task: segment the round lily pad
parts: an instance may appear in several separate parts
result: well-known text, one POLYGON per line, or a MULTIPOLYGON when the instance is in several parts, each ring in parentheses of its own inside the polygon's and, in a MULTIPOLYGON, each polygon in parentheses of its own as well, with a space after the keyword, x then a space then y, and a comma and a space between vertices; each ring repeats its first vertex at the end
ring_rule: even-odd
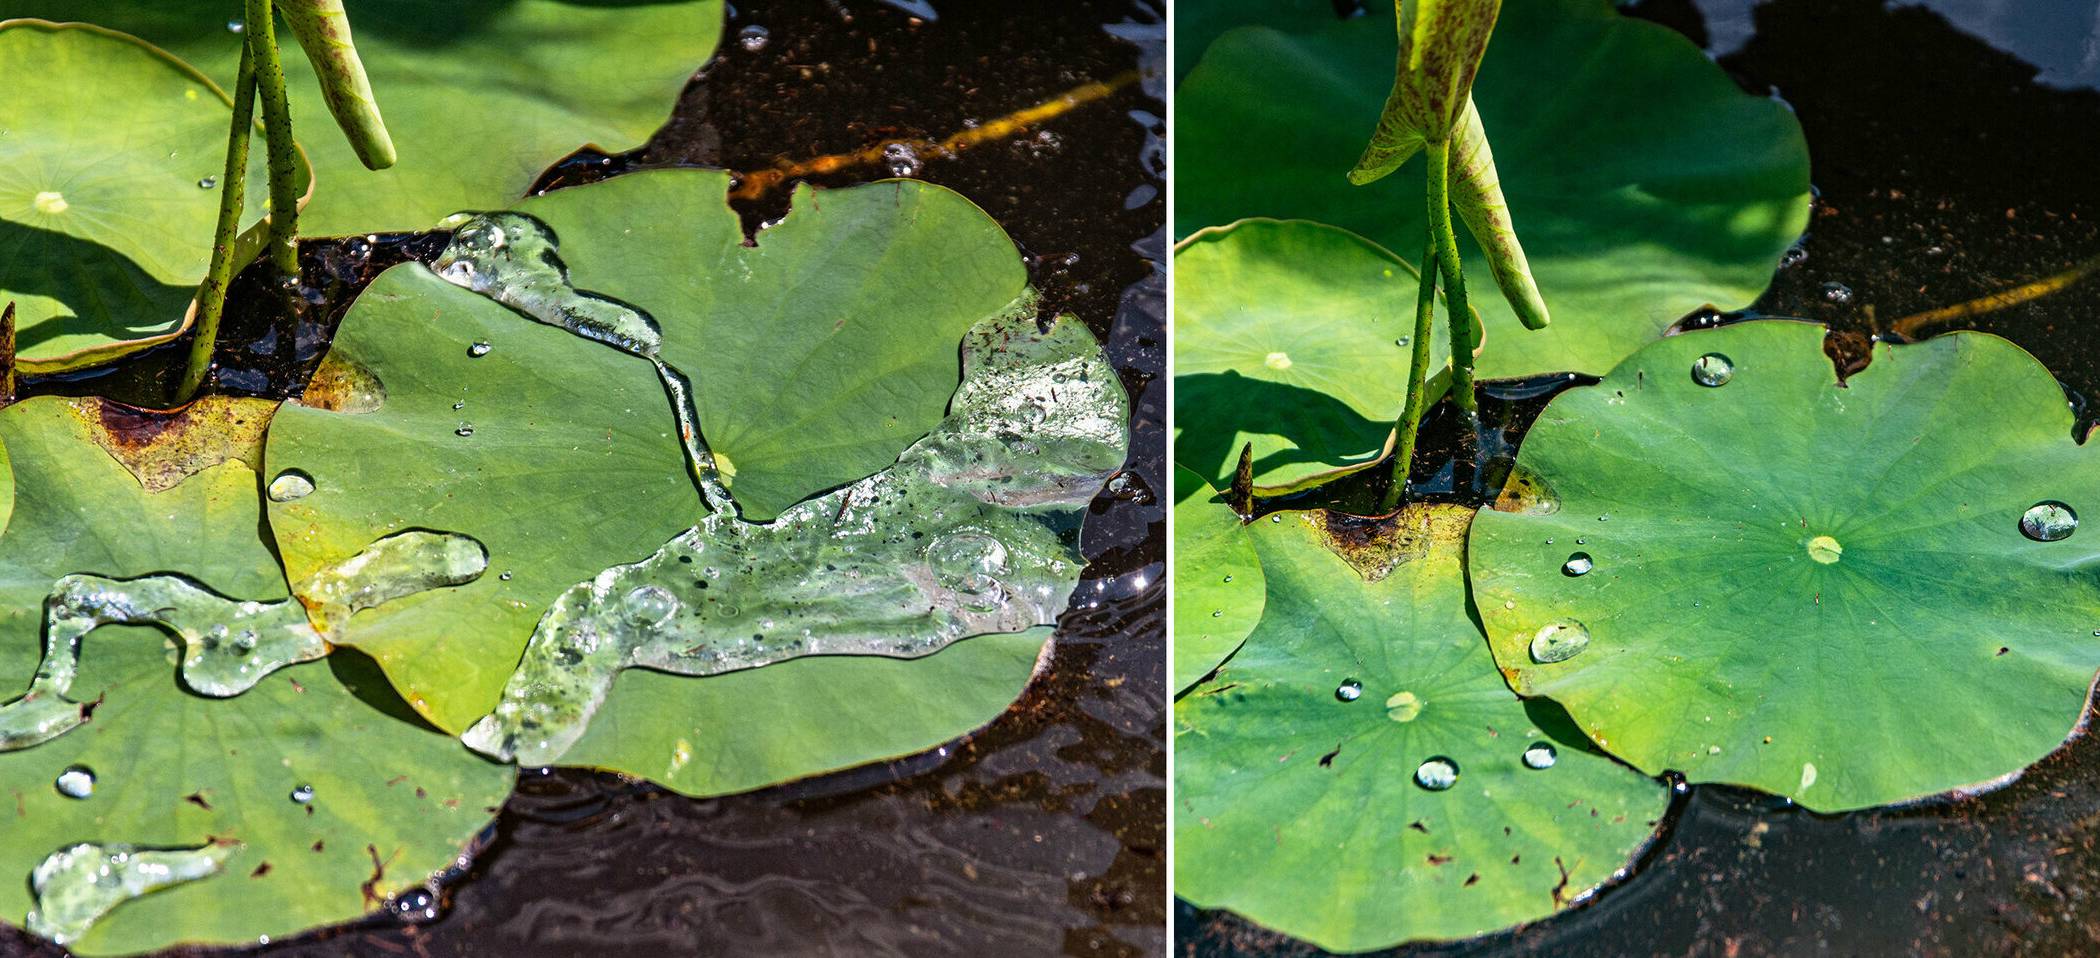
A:
MULTIPOLYGON (((1377 464, 1390 452, 1394 423, 1405 405, 1417 289, 1415 268, 1385 249, 1346 230, 1304 221, 1248 220, 1223 229, 1206 230, 1185 241, 1175 252, 1175 457, 1220 489, 1230 484, 1242 447, 1252 443, 1255 491, 1274 495, 1377 464)), ((1431 400, 1449 387, 1449 350, 1441 315, 1431 350, 1431 400)))
MULTIPOLYGON (((235 699, 204 698, 181 687, 165 633, 147 627, 107 626, 87 635, 73 696, 96 703, 88 723, 41 745, 0 753, 0 784, 11 797, 7 839, 0 847, 0 920, 19 924, 33 906, 28 875, 47 855, 81 841, 190 849, 215 841, 240 843, 222 873, 119 905, 70 947, 82 955, 138 953, 180 943, 247 944, 361 916, 452 864, 509 793, 513 772, 475 757, 456 741, 414 721, 370 668, 335 659, 286 668, 235 699), (70 769, 92 775, 92 793, 77 799, 61 792, 58 781, 70 769)), ((274 601, 287 596, 283 577, 262 538, 259 479, 243 462, 222 461, 163 491, 148 494, 133 473, 97 445, 78 403, 40 396, 0 412, 0 437, 14 453, 15 513, 0 541, 0 678, 25 688, 40 659, 43 600, 58 576, 85 571, 119 578, 174 571, 229 597, 274 601)), ((66 788, 81 791, 77 772, 66 788)))
MULTIPOLYGON (((0 247, 9 251, 0 271, 0 307, 11 301, 16 306, 16 360, 26 372, 52 372, 95 364, 175 336, 186 323, 185 310, 209 267, 231 111, 229 98, 205 76, 165 52, 126 35, 84 25, 10 19, 0 23, 0 80, 10 92, 0 102, 0 247)), ((242 253, 253 256, 265 204, 251 201, 243 217, 242 253)), ((250 171, 261 178, 266 161, 256 149, 250 171)))
MULTIPOLYGON (((323 186, 300 220, 302 232, 313 235, 422 230, 458 210, 502 208, 520 198, 547 168, 578 149, 593 145, 614 153, 638 147, 665 122, 689 78, 712 56, 722 28, 723 0, 669 0, 641 3, 594 0, 519 0, 465 4, 442 0, 359 0, 348 5, 353 38, 399 156, 396 166, 370 172, 334 126, 314 72, 288 30, 278 31, 293 117, 323 186)), ((14 0, 8 8, 19 15, 90 21, 132 33, 182 56, 231 88, 239 61, 238 4, 200 0, 14 0)), ((201 235, 209 244, 209 220, 201 235)))
POLYGON ((1764 321, 1668 338, 1635 354, 1597 385, 1563 392, 1543 412, 1521 446, 1516 469, 1536 491, 1518 512, 1482 512, 1472 531, 1470 565, 1475 598, 1500 666, 1517 692, 1557 700, 1598 744, 1644 770, 1760 788, 1824 812, 1886 804, 1993 783, 2050 753, 2080 722, 2100 659, 2100 537, 2085 529, 2045 542, 2022 529, 2035 506, 2100 516, 2100 479, 2091 450, 2072 441, 2073 416, 2050 373, 2017 347, 1987 334, 1956 333, 1911 346, 1877 346, 1870 366, 1839 383, 1814 324, 1764 321))
POLYGON ((1648 842, 1668 802, 1668 789, 1599 753, 1556 711, 1511 695, 1468 612, 1462 554, 1468 512, 1457 507, 1427 505, 1380 524, 1323 513, 1277 513, 1249 527, 1267 573, 1268 602, 1260 625, 1233 658, 1176 704, 1176 893, 1201 906, 1222 908, 1334 951, 1363 951, 1415 940, 1464 938, 1546 916, 1582 899, 1616 873, 1648 842))
MULTIPOLYGON (((1784 250, 1798 237, 1808 218, 1808 156, 1798 122, 1782 102, 1743 93, 1696 47, 1666 27, 1622 16, 1608 0, 1543 0, 1504 5, 1473 92, 1493 148, 1511 214, 1555 322, 1544 331, 1526 331, 1499 295, 1483 254, 1461 230, 1462 259, 1488 334, 1477 372, 1485 379, 1562 371, 1602 372, 1701 305, 1746 306, 1765 288, 1784 250)), ((1177 91, 1177 225, 1183 233, 1259 215, 1311 219, 1352 230, 1413 260, 1424 241, 1423 159, 1367 188, 1347 183, 1394 79, 1395 37, 1391 7, 1372 3, 1372 14, 1347 21, 1309 12, 1288 30, 1265 26, 1236 29, 1213 42, 1177 91)))
POLYGON ((1264 575, 1253 542, 1239 516, 1222 499, 1218 492, 1193 471, 1177 465, 1174 475, 1173 557, 1175 593, 1173 687, 1178 692, 1199 681, 1233 653, 1262 616, 1266 593, 1264 575))
POLYGON ((796 190, 790 214, 746 245, 736 216, 726 204, 729 175, 719 171, 667 170, 638 173, 534 198, 516 207, 554 228, 574 287, 621 300, 649 314, 663 329, 662 360, 688 377, 700 427, 744 518, 763 522, 808 496, 877 472, 941 420, 958 380, 957 341, 978 321, 1014 309, 1028 294, 1026 273, 1014 244, 995 221, 959 193, 919 181, 896 180, 830 191, 796 190), (637 227, 637 222, 676 223, 676 228, 637 227))
POLYGON ((293 470, 313 483, 310 494, 270 503, 270 526, 291 582, 299 582, 398 531, 425 529, 473 536, 488 549, 489 574, 461 587, 414 595, 356 615, 340 639, 376 658, 406 699, 440 728, 460 732, 494 705, 538 619, 562 592, 613 564, 640 559, 698 519, 704 511, 687 469, 672 408, 652 363, 526 318, 481 295, 453 286, 417 264, 389 269, 366 290, 344 318, 316 386, 280 411, 268 435, 266 462, 271 479, 293 470))

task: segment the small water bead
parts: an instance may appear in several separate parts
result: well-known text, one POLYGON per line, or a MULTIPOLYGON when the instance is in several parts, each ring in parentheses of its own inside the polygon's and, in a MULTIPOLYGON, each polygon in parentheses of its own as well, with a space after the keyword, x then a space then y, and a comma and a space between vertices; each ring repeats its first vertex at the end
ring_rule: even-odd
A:
POLYGON ((1559 663, 1573 658, 1585 650, 1590 642, 1590 636, 1585 626, 1578 622, 1570 620, 1546 625, 1538 630, 1529 644, 1529 651, 1534 660, 1543 664, 1559 663))
POLYGON ((738 34, 738 42, 741 48, 748 52, 757 52, 762 50, 769 44, 770 34, 766 27, 754 24, 744 27, 738 34))
POLYGON ((1219 618, 1223 616, 1223 610, 1213 610, 1211 617, 1215 618, 1219 618))
POLYGON ((451 406, 455 411, 462 410, 466 403, 462 400, 461 401, 457 401, 451 406))
POLYGON ((307 805, 312 801, 315 795, 315 790, 311 785, 303 784, 294 788, 289 795, 290 800, 299 805, 307 805))
POLYGON ((1443 791, 1452 788, 1456 783, 1459 773, 1458 767, 1454 761, 1446 757, 1439 756, 1423 761, 1418 767, 1414 777, 1417 784, 1430 791, 1443 791))
POLYGON ((475 341, 468 349, 468 355, 473 358, 478 358, 487 355, 492 349, 492 344, 487 341, 475 341))
POLYGON ((1223 575, 1222 581, 1225 583, 1231 583, 1233 580, 1233 576, 1229 574, 1223 575))
POLYGON ((2028 509, 2020 519, 2020 531, 2031 540, 2043 542, 2061 541, 2074 533, 2079 522, 2076 513, 2068 504, 2052 500, 2047 500, 2038 503, 2028 509))
POLYGON ((1834 282, 1825 282, 1821 288, 1822 296, 1827 301, 1834 304, 1849 304, 1853 299, 1854 294, 1850 287, 1842 283, 1834 282))
POLYGON ((513 572, 507 570, 501 573, 500 573, 498 578, 503 581, 510 581, 513 577, 513 572))
POLYGON ((1343 681, 1335 690, 1335 697, 1341 702, 1354 702, 1362 695, 1362 683, 1354 678, 1343 681))
POLYGON ((213 189, 217 186, 217 178, 212 176, 205 176, 196 183, 200 189, 208 190, 213 189))
POLYGON ((1411 345, 1411 337, 1399 337, 1395 342, 1397 347, 1407 347, 1411 345))
POLYGON ((1575 540, 1577 545, 1586 545, 1587 543, 1586 537, 1579 537, 1575 540))
POLYGON ((459 426, 455 429, 455 434, 461 437, 471 437, 474 433, 474 427, 471 423, 461 422, 459 426))
POLYGON ((1585 552, 1575 552, 1563 563, 1562 572, 1569 577, 1579 577, 1587 574, 1595 567, 1592 557, 1585 552))
POLYGON ((93 793, 96 783, 96 777, 92 770, 80 765, 74 765, 63 770, 55 779, 55 788, 60 794, 73 799, 82 800, 89 798, 93 793))
POLYGON ((1719 353, 1708 353, 1695 360, 1691 368, 1692 379, 1699 385, 1707 387, 1720 387, 1732 380, 1733 370, 1733 362, 1726 356, 1719 353))
POLYGON ((243 34, 245 31, 245 24, 243 20, 237 19, 230 19, 225 23, 225 28, 229 33, 238 34, 243 34))
POLYGON ((1780 264, 1781 269, 1797 266, 1806 261, 1809 257, 1807 250, 1799 244, 1788 248, 1783 255, 1780 264))
POLYGON ((1557 751, 1552 745, 1543 742, 1530 745, 1522 754, 1522 761, 1527 767, 1537 770, 1542 770, 1552 767, 1557 761, 1557 751))
POLYGON ((299 500, 314 492, 316 487, 310 476, 301 470, 289 469, 282 472, 272 480, 267 489, 268 498, 275 502, 289 502, 299 500))

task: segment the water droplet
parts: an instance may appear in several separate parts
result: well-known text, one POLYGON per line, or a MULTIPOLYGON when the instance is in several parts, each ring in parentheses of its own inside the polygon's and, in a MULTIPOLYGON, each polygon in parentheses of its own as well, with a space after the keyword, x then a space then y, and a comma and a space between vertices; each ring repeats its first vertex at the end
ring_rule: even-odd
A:
POLYGON ((235 34, 242 34, 245 30, 245 24, 243 20, 237 19, 229 19, 225 25, 225 29, 229 32, 235 34))
POLYGON ((1586 537, 1579 537, 1575 540, 1577 545, 1586 545, 1587 543, 1586 537))
POLYGON ((1419 715, 1422 709, 1422 702, 1413 692, 1403 690, 1392 695, 1385 702, 1388 718, 1393 721, 1405 723, 1411 721, 1419 715))
POLYGON ((1852 302, 1854 294, 1850 287, 1844 284, 1836 282, 1826 282, 1821 286, 1822 295, 1825 300, 1834 304, 1847 304, 1852 302))
POLYGON ((1578 577, 1589 573, 1595 567, 1592 557, 1585 552, 1575 552, 1569 556, 1562 568, 1564 575, 1571 577, 1578 577))
POLYGON ((289 502, 301 499, 315 491, 315 485, 308 473, 295 469, 287 469, 276 476, 270 483, 267 490, 268 499, 275 502, 289 502))
POLYGON ((762 50, 768 45, 770 38, 770 33, 765 27, 755 24, 744 27, 738 34, 738 42, 741 48, 749 52, 757 52, 762 50))
POLYGON ((1223 575, 1222 581, 1225 583, 1231 583, 1234 577, 1229 574, 1223 575))
POLYGON ((484 341, 477 341, 468 347, 468 354, 470 357, 477 358, 487 355, 492 349, 491 343, 484 341))
POLYGON ((1597 521, 1602 522, 1608 522, 1610 518, 1608 514, 1601 514, 1597 517, 1597 521))
POLYGON ((459 426, 455 429, 455 434, 461 437, 471 437, 474 433, 474 427, 471 423, 461 422, 459 426))
POLYGON ((1691 373, 1693 380, 1701 386, 1712 387, 1719 387, 1729 382, 1733 374, 1733 362, 1726 356, 1719 353, 1709 353, 1700 357, 1692 364, 1691 373))
POLYGON ((217 186, 217 178, 212 176, 205 176, 196 183, 200 189, 208 190, 213 189, 217 186))
POLYGON ((628 593, 624 600, 627 617, 633 624, 645 628, 659 626, 673 616, 679 608, 679 602, 668 590, 656 585, 649 584, 639 586, 628 593))
POLYGON ((314 799, 315 791, 311 785, 303 784, 294 788, 289 795, 290 800, 301 805, 309 804, 314 799))
POLYGON ((2032 540, 2043 542, 2060 541, 2072 535, 2078 524, 2078 517, 2071 507, 2059 501, 2047 500, 2038 503, 2028 509, 2020 520, 2020 531, 2032 540))
POLYGON ((1223 614, 1223 610, 1215 610, 1211 613, 1211 617, 1216 618, 1220 618, 1223 614))
POLYGON ((465 404, 464 399, 456 402, 451 406, 456 411, 464 409, 465 404))
POLYGON ((1411 337, 1401 337, 1395 340, 1396 346, 1401 347, 1409 347, 1411 344, 1411 337))
POLYGON ((1273 523, 1281 523, 1281 514, 1270 515, 1270 521, 1273 523))
POLYGON ((1590 641, 1590 635, 1585 626, 1578 622, 1570 620, 1546 625, 1538 630, 1529 644, 1529 651, 1534 660, 1543 664, 1559 663, 1571 659, 1586 649, 1590 641))
POLYGON ((1354 702, 1362 695, 1362 685, 1360 681, 1352 678, 1341 683, 1335 690, 1335 697, 1341 702, 1354 702))
POLYGON ((1522 761, 1527 767, 1537 770, 1542 770, 1552 767, 1557 761, 1557 751, 1551 744, 1541 742, 1530 745, 1522 754, 1522 761))
POLYGON ((63 770, 56 778, 55 787, 60 794, 73 799, 87 799, 92 795, 96 784, 96 777, 93 771, 84 766, 74 765, 63 770))
POLYGON ((1832 564, 1838 562, 1842 555, 1842 545, 1833 537, 1826 535, 1819 535, 1807 542, 1806 550, 1811 559, 1820 564, 1832 564))
POLYGON ((1425 789, 1432 791, 1448 790, 1455 785, 1460 771, 1454 761, 1446 757, 1438 756, 1426 760, 1419 765, 1414 777, 1416 782, 1425 789))

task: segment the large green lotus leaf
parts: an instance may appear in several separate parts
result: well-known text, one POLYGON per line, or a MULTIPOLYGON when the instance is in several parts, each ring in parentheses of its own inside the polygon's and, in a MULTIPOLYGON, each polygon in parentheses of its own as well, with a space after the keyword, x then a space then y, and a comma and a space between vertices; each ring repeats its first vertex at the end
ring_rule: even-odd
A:
POLYGON ((1234 652, 1261 618, 1266 595, 1264 575, 1252 541, 1238 515, 1201 476, 1177 464, 1174 475, 1173 555, 1176 602, 1174 620, 1173 687, 1177 693, 1203 678, 1234 652))
POLYGON ((631 561, 693 523, 704 510, 686 467, 672 408, 652 363, 534 322, 487 298, 449 284, 418 265, 401 265, 382 274, 351 307, 306 404, 288 403, 269 432, 266 460, 269 476, 295 470, 311 477, 311 494, 270 505, 271 527, 291 582, 358 554, 374 541, 411 528, 470 534, 488 549, 490 573, 465 586, 412 596, 356 615, 339 639, 376 657, 405 698, 439 727, 459 732, 492 706, 542 612, 566 589, 613 563, 631 561))
MULTIPOLYGON (((133 38, 90 27, 30 21, 0 22, 0 80, 8 91, 0 100, 0 247, 8 251, 0 266, 0 302, 17 304, 17 361, 27 371, 57 371, 104 361, 174 336, 185 323, 185 311, 210 262, 231 111, 225 93, 185 63, 133 38)), ((264 213, 264 203, 251 201, 241 222, 252 229, 264 213)), ((253 150, 252 176, 264 176, 264 150, 253 150)), ((256 239, 244 238, 242 252, 253 255, 256 239)), ((0 3, 0 13, 15 15, 18 4, 0 3)))
MULTIPOLYGON (((1243 445, 1252 443, 1255 490, 1282 493, 1375 464, 1389 454, 1395 421, 1405 405, 1417 287, 1415 269, 1387 250, 1342 229, 1302 221, 1251 220, 1192 236, 1175 251, 1175 457, 1217 487, 1229 487, 1243 445)), ((1432 347, 1430 400, 1448 388, 1449 348, 1440 317, 1432 347)))
POLYGON ((923 659, 811 657, 698 679, 642 669, 624 671, 586 733, 563 757, 562 764, 621 769, 693 797, 731 794, 931 749, 994 720, 1022 694, 1047 648, 1053 629, 1038 628, 1018 633, 972 637, 923 659))
POLYGON ((1174 44, 1181 53, 1177 62, 1176 77, 1177 83, 1193 69, 1203 52, 1222 34, 1237 27, 1257 24, 1287 28, 1293 25, 1304 25, 1337 18, 1334 0, 1211 0, 1174 9, 1174 44))
POLYGON ((639 173, 534 198, 517 207, 553 228, 574 287, 625 301, 649 314, 662 327, 661 359, 690 379, 695 410, 707 443, 745 518, 764 522, 805 497, 876 472, 939 422, 957 382, 957 341, 977 321, 1008 311, 1026 292, 1027 276, 1012 241, 988 215, 957 193, 922 182, 899 180, 831 191, 796 190, 792 212, 746 247, 736 216, 725 203, 729 175, 720 171, 671 170, 639 173), (676 223, 677 228, 638 228, 637 223, 676 223))
MULTIPOLYGON (((333 124, 314 73, 287 29, 278 31, 295 124, 314 162, 321 188, 302 219, 301 232, 311 235, 423 230, 450 212, 506 206, 522 196, 546 168, 585 144, 616 152, 638 147, 666 120, 687 80, 713 54, 722 26, 722 0, 666 0, 646 3, 597 0, 513 0, 461 3, 444 0, 362 0, 348 4, 356 44, 399 156, 396 167, 369 172, 333 124)), ((226 28, 240 4, 213 0, 0 0, 0 14, 87 21, 133 33, 197 64, 230 89, 237 70, 241 41, 226 28)))
MULTIPOLYGON (((5 840, 0 847, 0 917, 17 924, 33 908, 28 874, 46 855, 79 841, 194 848, 214 839, 242 844, 221 874, 121 904, 72 947, 80 954, 136 953, 182 942, 242 944, 358 917, 379 906, 379 898, 416 885, 449 866, 502 802, 513 775, 468 753, 458 742, 361 700, 358 690, 386 702, 384 680, 351 666, 324 662, 290 667, 238 698, 208 699, 182 689, 163 632, 145 627, 109 626, 87 635, 75 696, 99 701, 89 723, 42 745, 0 754, 0 785, 12 796, 5 840), (90 798, 66 798, 53 785, 73 765, 97 776, 90 798), (303 785, 314 791, 305 806, 290 797, 303 785)), ((258 476, 241 462, 221 462, 164 491, 152 494, 92 439, 93 426, 71 400, 40 396, 0 412, 0 436, 13 452, 16 511, 0 542, 0 675, 25 687, 40 658, 43 599, 58 576, 83 571, 123 578, 175 570, 227 596, 264 600, 285 598, 284 579, 262 538, 258 476)))
MULTIPOLYGON (((1776 100, 1744 94, 1692 44, 1668 28, 1618 15, 1607 0, 1532 0, 1505 5, 1473 93, 1494 149, 1509 208, 1555 322, 1546 331, 1525 331, 1499 295, 1483 254, 1461 230, 1462 260, 1488 335, 1477 369, 1482 377, 1517 377, 1556 371, 1602 372, 1702 304, 1742 307, 1764 290, 1785 248, 1801 233, 1808 216, 1808 156, 1799 125, 1788 108, 1776 100)), ((1182 233, 1251 216, 1297 217, 1351 229, 1412 259, 1426 237, 1422 158, 1368 188, 1346 183, 1392 82, 1396 44, 1391 10, 1374 3, 1374 14, 1345 22, 1309 15, 1301 29, 1242 28, 1217 39, 1177 91, 1177 222, 1182 233)))
POLYGON ((1472 531, 1471 582, 1498 661, 1519 693, 1553 697, 1603 747, 1646 771, 1681 770, 1690 781, 1747 784, 1826 811, 1886 804, 1983 784, 2018 771, 2057 747, 2079 723, 2100 659, 2100 537, 2089 531, 2045 542, 2023 535, 2022 519, 2037 502, 2058 501, 2088 515, 2100 510, 2100 463, 2072 439, 2073 416, 2049 372, 2015 346, 1986 334, 1956 333, 1913 346, 1877 346, 1871 365, 1839 384, 1814 325, 1766 321, 1668 338, 1634 355, 1595 386, 1567 391, 1546 408, 1520 448, 1517 471, 1540 490, 1513 512, 1483 512, 1472 531))
POLYGON ((1595 751, 1557 711, 1522 702, 1507 689, 1468 610, 1462 552, 1467 512, 1459 507, 1427 505, 1380 524, 1319 513, 1278 513, 1250 527, 1267 574, 1268 602, 1260 625, 1233 658, 1176 704, 1176 892, 1199 906, 1229 908, 1252 920, 1336 951, 1361 951, 1413 940, 1467 937, 1550 915, 1589 894, 1627 864, 1649 839, 1668 802, 1668 789, 1595 751), (1434 760, 1457 772, 1455 780, 1436 781, 1434 760))

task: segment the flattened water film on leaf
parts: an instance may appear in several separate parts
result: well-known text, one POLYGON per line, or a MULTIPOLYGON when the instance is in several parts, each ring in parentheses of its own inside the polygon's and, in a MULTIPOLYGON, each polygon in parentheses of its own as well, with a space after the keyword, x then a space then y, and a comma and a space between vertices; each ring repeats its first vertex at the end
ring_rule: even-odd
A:
POLYGON ((121 844, 80 843, 54 852, 36 867, 30 879, 38 907, 29 914, 25 928, 62 946, 86 934, 94 923, 123 902, 169 887, 214 876, 239 850, 238 845, 213 843, 194 849, 143 849, 121 844))
POLYGON ((1558 395, 1526 436, 1516 466, 1549 482, 1561 507, 1553 513, 1483 512, 1474 525, 1469 563, 1475 598, 1497 659, 1518 692, 1554 698, 1604 748, 1646 771, 1760 788, 1825 812, 1901 802, 2000 780, 2053 751, 2080 722, 2100 659, 2095 637, 2100 537, 2039 541, 2024 530, 2036 503, 2100 503, 2093 451, 2072 441, 2072 414, 2052 376, 2018 348, 1989 334, 1955 333, 1910 346, 1877 345, 1871 363, 1839 384, 1817 325, 1761 321, 1671 337, 1639 351, 1598 384, 1558 395), (1730 375, 1718 389, 1696 376, 1724 355, 1730 375), (1566 575, 1572 542, 1593 560, 1592 572, 1566 575))
MULTIPOLYGON (((1060 319, 1042 333, 1032 317, 1010 316, 982 323, 964 340, 964 377, 947 420, 881 473, 789 510, 770 524, 755 524, 718 512, 640 563, 615 567, 565 593, 541 621, 499 706, 465 735, 469 746, 532 766, 564 761, 626 668, 706 677, 819 654, 919 658, 969 636, 1017 632, 1053 622, 1063 610, 1081 567, 1075 537, 1082 510, 1126 455, 1127 398, 1091 334, 1076 319, 1060 319)), ((653 764, 613 766, 636 774, 658 776, 653 764)), ((656 723, 678 728, 675 714, 656 723)))
POLYGON ((1323 513, 1280 513, 1249 528, 1267 574, 1268 598, 1261 622, 1233 658, 1176 703, 1176 893, 1201 907, 1227 908, 1261 924, 1336 951, 1363 951, 1418 940, 1463 938, 1542 918, 1581 900, 1625 866, 1650 839, 1668 801, 1668 789, 1599 753, 1552 707, 1521 701, 1507 689, 1468 611, 1462 556, 1467 510, 1443 505, 1410 507, 1391 520, 1364 520, 1323 513))

